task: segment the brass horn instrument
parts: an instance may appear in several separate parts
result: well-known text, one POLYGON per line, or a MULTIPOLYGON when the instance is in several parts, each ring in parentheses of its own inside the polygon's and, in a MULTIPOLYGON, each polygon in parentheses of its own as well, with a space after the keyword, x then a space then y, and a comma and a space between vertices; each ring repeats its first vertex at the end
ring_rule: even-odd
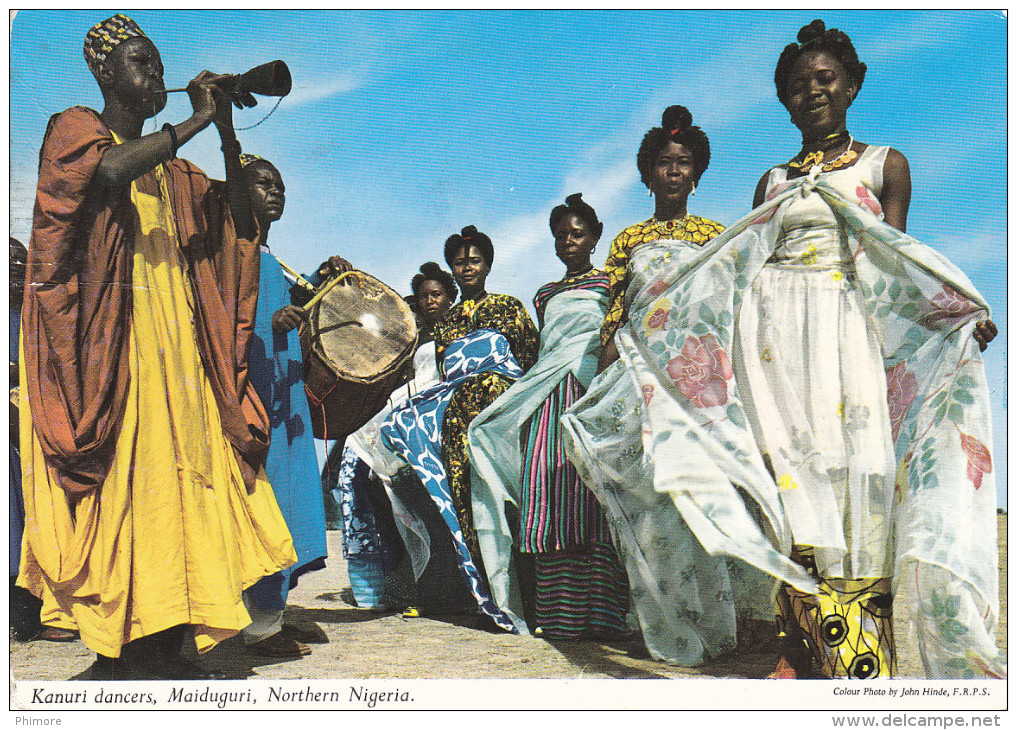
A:
MULTIPOLYGON (((264 96, 284 97, 291 91, 292 83, 291 75, 285 62, 281 60, 276 60, 255 67, 233 79, 235 92, 247 92, 264 96)), ((187 91, 186 87, 165 90, 169 93, 187 91)))

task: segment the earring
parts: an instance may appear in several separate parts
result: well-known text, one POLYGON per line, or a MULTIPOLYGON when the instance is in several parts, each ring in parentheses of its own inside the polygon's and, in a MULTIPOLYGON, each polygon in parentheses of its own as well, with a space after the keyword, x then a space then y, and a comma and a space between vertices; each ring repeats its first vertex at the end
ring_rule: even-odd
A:
POLYGON ((653 192, 652 189, 649 189, 648 194, 649 197, 651 197, 653 196, 653 192))
POLYGON ((694 185, 691 192, 692 197, 693 196, 695 196, 696 192, 696 188, 694 185))
POLYGON ((591 250, 591 254, 595 253, 597 248, 595 244, 591 250))

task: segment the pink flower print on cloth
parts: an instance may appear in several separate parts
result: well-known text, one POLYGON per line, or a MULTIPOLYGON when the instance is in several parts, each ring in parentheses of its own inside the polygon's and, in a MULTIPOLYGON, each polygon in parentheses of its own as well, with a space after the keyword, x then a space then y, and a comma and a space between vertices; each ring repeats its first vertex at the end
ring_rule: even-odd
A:
POLYGON ((773 186, 770 191, 766 195, 766 201, 772 200, 784 191, 791 187, 792 183, 785 181, 786 182, 779 183, 773 186))
POLYGON ((679 355, 668 362, 666 370, 681 392, 691 400, 696 407, 703 408, 724 405, 728 399, 728 381, 734 376, 730 361, 725 351, 721 348, 714 335, 707 334, 698 338, 692 335, 688 336, 679 355))
POLYGON ((977 439, 960 431, 959 430, 961 445, 968 459, 967 475, 977 491, 981 486, 983 475, 992 472, 992 461, 988 449, 977 439))
MULTIPOLYGON (((792 183, 788 182, 784 182, 773 186, 767 194, 765 199, 767 202, 773 199, 790 187, 792 183)), ((751 220, 749 225, 762 224, 768 222, 776 212, 778 206, 775 206, 751 220)))
POLYGON ((653 298, 658 297, 666 291, 669 285, 663 280, 658 280, 651 285, 648 289, 648 295, 653 298))
POLYGON ((644 384, 641 388, 644 403, 648 406, 652 400, 655 388, 653 384, 644 384))
POLYGON ((925 316, 922 323, 927 327, 931 328, 937 324, 951 324, 964 319, 982 308, 946 284, 943 284, 942 290, 933 297, 931 303, 934 309, 925 316))
POLYGON ((663 328, 667 320, 670 309, 670 302, 665 300, 656 303, 651 309, 644 322, 645 329, 649 332, 653 332, 663 328))
POLYGON ((905 363, 901 362, 893 368, 887 371, 888 400, 893 439, 896 440, 905 416, 917 393, 917 380, 914 374, 906 369, 905 363))
POLYGON ((859 200, 859 205, 867 208, 878 218, 882 218, 883 212, 879 201, 872 195, 870 190, 862 185, 856 187, 856 194, 859 200))

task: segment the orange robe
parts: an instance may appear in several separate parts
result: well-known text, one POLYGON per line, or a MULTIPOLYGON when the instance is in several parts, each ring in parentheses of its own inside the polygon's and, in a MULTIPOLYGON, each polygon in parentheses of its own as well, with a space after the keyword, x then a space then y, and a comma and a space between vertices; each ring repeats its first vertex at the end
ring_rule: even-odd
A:
POLYGON ((250 623, 240 595, 243 589, 295 561, 291 539, 260 464, 267 446, 267 417, 247 378, 246 351, 256 305, 259 254, 256 241, 237 240, 222 191, 187 161, 172 160, 118 190, 104 192, 90 184, 103 152, 116 141, 93 111, 76 107, 52 119, 43 147, 25 303, 21 366, 23 383, 21 436, 26 525, 19 582, 44 600, 43 622, 79 629, 86 644, 106 656, 118 656, 124 643, 180 623, 194 624, 198 650, 205 650, 250 623))

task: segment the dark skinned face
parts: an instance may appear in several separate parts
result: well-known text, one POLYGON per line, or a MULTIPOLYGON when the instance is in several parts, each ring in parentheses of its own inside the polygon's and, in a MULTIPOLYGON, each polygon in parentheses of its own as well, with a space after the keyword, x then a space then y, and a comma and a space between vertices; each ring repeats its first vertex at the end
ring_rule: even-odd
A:
POLYGON ((843 66, 835 57, 823 50, 803 53, 795 62, 788 77, 787 94, 787 106, 792 122, 806 138, 816 138, 836 133, 846 128, 847 112, 858 91, 843 66))
POLYGON ((452 302, 444 287, 436 280, 424 280, 418 287, 416 296, 418 307, 426 323, 430 325, 435 323, 451 306, 452 302))
POLYGON ((252 210, 255 216, 262 224, 274 222, 280 219, 283 213, 285 205, 285 187, 280 172, 270 163, 256 161, 247 166, 246 171, 250 194, 252 210))
POLYGON ((143 37, 134 37, 121 43, 109 53, 100 70, 100 77, 104 90, 110 92, 125 106, 144 118, 151 118, 166 106, 166 97, 163 79, 163 66, 159 52, 151 41, 143 37))
POLYGON ((566 213, 557 223, 553 230, 555 245, 555 250, 558 257, 566 266, 569 272, 577 272, 590 266, 590 255, 597 242, 598 238, 594 236, 587 223, 580 217, 572 213, 566 213))
POLYGON ((451 264, 453 276, 457 284, 464 293, 483 291, 490 270, 479 248, 471 243, 460 248, 453 258, 451 264))
POLYGON ((650 177, 650 188, 657 200, 666 200, 684 206, 695 185, 693 156, 688 147, 670 140, 659 154, 653 164, 650 177))

